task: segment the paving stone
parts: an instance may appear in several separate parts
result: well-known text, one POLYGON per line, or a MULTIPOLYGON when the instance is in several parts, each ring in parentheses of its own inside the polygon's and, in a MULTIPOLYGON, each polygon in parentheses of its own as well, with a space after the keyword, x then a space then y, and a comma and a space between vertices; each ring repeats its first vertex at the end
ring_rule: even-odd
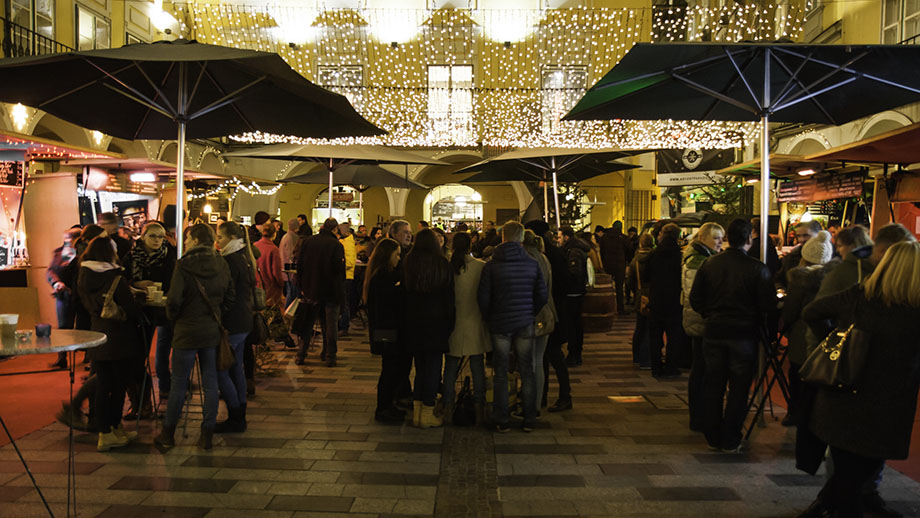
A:
POLYGON ((732 489, 728 487, 641 487, 637 489, 644 500, 670 501, 692 501, 696 502, 705 501, 724 501, 741 500, 738 494, 732 489))
POLYGON ((347 497, 323 496, 284 496, 280 495, 272 498, 267 508, 273 510, 303 511, 320 512, 331 512, 348 513, 353 503, 355 498, 347 497))
POLYGON ((113 505, 97 516, 97 518, 162 518, 166 517, 173 518, 201 518, 205 516, 209 513, 209 509, 167 506, 135 506, 113 505))
POLYGON ((178 478, 139 476, 126 476, 111 485, 108 489, 125 490, 183 491, 201 492, 226 493, 235 485, 237 481, 214 479, 178 478))

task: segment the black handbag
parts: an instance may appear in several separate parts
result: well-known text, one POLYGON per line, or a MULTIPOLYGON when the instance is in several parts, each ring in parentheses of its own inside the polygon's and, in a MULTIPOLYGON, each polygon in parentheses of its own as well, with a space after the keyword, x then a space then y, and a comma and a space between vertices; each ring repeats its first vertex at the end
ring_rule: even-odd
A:
POLYGON ((248 337, 250 342, 253 344, 263 344, 270 338, 270 331, 264 315, 260 312, 253 312, 253 326, 248 337))
POLYGON ((800 376, 805 382, 819 386, 855 392, 855 387, 866 361, 869 347, 869 338, 868 333, 860 329, 853 323, 844 329, 836 328, 809 354, 799 371, 800 376))
POLYGON ((452 418, 452 424, 459 426, 474 426, 476 422, 476 411, 474 398, 471 386, 471 380, 469 376, 466 376, 461 390, 457 396, 452 418))

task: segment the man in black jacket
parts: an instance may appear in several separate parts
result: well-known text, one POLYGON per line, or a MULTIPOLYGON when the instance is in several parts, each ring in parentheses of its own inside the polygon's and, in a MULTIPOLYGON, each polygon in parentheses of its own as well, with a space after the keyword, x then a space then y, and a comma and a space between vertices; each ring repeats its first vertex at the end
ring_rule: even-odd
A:
POLYGON ((703 351, 706 367, 703 384, 702 407, 704 433, 711 449, 736 452, 741 449, 742 427, 745 419, 748 394, 754 376, 758 342, 764 326, 766 314, 775 309, 777 299, 769 270, 763 263, 747 254, 752 244, 752 228, 749 222, 737 218, 729 226, 727 232, 729 249, 711 257, 699 268, 690 293, 690 306, 704 317, 703 351), (728 395, 723 414, 723 399, 726 388, 728 382, 728 395))
POLYGON ((680 374, 677 364, 681 355, 681 349, 684 333, 682 327, 681 280, 682 253, 678 240, 681 231, 678 225, 671 223, 664 226, 659 233, 659 244, 648 256, 647 268, 649 295, 649 326, 651 370, 654 377, 663 377, 676 376, 680 374), (663 347, 666 352, 662 359, 663 347), (665 345, 664 338, 665 334, 667 340, 665 345))
POLYGON ((345 260, 344 249, 335 234, 339 222, 333 218, 327 218, 318 234, 311 236, 303 241, 298 259, 297 273, 304 301, 307 305, 306 328, 301 330, 304 341, 299 348, 295 359, 296 365, 303 365, 307 352, 311 330, 318 317, 322 325, 323 347, 320 359, 325 361, 327 366, 335 366, 337 350, 337 326, 339 310, 344 301, 345 260))
POLYGON ((563 226, 560 231, 562 246, 566 258, 568 275, 564 279, 564 297, 560 299, 564 308, 565 327, 568 332, 568 350, 567 365, 573 367, 582 365, 582 357, 584 338, 584 329, 582 321, 583 302, 587 283, 587 254, 590 249, 590 245, 575 236, 572 228, 568 226, 563 226))
POLYGON ((610 229, 603 233, 602 238, 598 239, 602 261, 605 272, 611 275, 615 284, 617 309, 618 313, 622 315, 626 313, 625 300, 625 283, 626 267, 630 258, 630 245, 628 239, 622 232, 622 221, 615 221, 610 229))

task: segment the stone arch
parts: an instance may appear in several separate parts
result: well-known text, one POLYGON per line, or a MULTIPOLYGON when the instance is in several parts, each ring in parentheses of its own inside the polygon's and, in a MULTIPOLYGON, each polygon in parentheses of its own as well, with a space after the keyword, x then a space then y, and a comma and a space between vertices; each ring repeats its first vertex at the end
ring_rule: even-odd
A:
POLYGON ((34 136, 68 143, 69 144, 87 148, 94 147, 89 140, 88 132, 85 129, 67 122, 52 115, 46 113, 41 116, 36 115, 34 125, 29 133, 34 136))
POLYGON ((796 155, 807 155, 819 152, 830 148, 831 146, 827 138, 821 133, 814 132, 799 135, 790 140, 786 147, 787 150, 785 154, 796 155))
POLYGON ((913 124, 912 120, 904 114, 894 111, 887 111, 874 115, 865 121, 857 134, 857 141, 876 136, 880 134, 913 124))

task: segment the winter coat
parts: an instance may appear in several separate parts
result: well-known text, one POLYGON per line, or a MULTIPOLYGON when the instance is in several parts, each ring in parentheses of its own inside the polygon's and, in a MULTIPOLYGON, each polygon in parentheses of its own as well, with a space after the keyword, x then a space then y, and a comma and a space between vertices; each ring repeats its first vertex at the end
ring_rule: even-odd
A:
POLYGON ((168 318, 174 323, 172 347, 176 349, 196 349, 216 347, 220 340, 220 327, 212 313, 212 305, 217 314, 217 318, 221 318, 222 313, 230 310, 235 302, 235 293, 227 263, 212 247, 200 246, 191 249, 178 261, 167 296, 166 309, 168 318), (206 302, 197 286, 196 279, 202 284, 210 302, 206 302))
POLYGON ((649 255, 647 268, 648 280, 650 317, 664 319, 681 312, 681 264, 682 252, 676 239, 664 239, 659 244, 649 255))
MULTIPOLYGON (((279 252, 283 269, 287 269, 287 265, 295 263, 295 251, 300 243, 300 235, 295 232, 287 232, 281 240, 279 246, 279 252)), ((289 273, 284 273, 283 276, 286 281, 293 282, 294 278, 294 275, 289 273)))
POLYGON ((481 276, 486 263, 467 255, 464 259, 466 265, 459 274, 454 274, 454 284, 456 315, 454 329, 449 339, 450 355, 459 357, 482 354, 491 351, 491 340, 480 311, 477 296, 481 276))
POLYGON ((621 279, 625 276, 625 272, 630 245, 627 237, 617 230, 611 229, 604 233, 603 237, 599 243, 601 260, 605 266, 605 271, 613 276, 621 279))
POLYGON ((59 247, 54 250, 51 262, 46 273, 46 278, 49 284, 53 288, 56 283, 60 282, 67 288, 62 292, 52 292, 52 295, 56 298, 63 296, 65 294, 74 290, 77 278, 78 270, 76 266, 78 260, 76 256, 66 259, 63 258, 63 247, 59 247))
POLYGON ((250 261, 247 250, 244 248, 222 257, 229 268, 230 280, 234 289, 234 303, 226 309, 222 316, 223 324, 230 334, 248 333, 252 331, 253 325, 253 290, 254 274, 249 265, 250 261))
POLYGON ((717 253, 699 241, 693 241, 684 251, 682 260, 681 279, 681 305, 683 309, 683 317, 682 322, 685 332, 690 336, 699 337, 703 336, 704 326, 703 317, 690 307, 689 296, 696 274, 701 265, 711 256, 717 253))
MULTIPOLYGON (((548 300, 547 287, 538 262, 531 258, 520 243, 506 242, 495 248, 491 261, 486 264, 482 274, 478 289, 479 308, 492 334, 504 334, 511 333, 534 323, 535 317, 548 300)), ((582 252, 582 265, 586 260, 582 252)))
POLYGON ((653 249, 650 248, 646 249, 639 248, 635 253, 627 271, 627 281, 631 291, 637 294, 634 301, 634 308, 637 313, 640 309, 641 299, 642 296, 648 297, 649 293, 649 283, 647 270, 648 258, 653 249))
POLYGON ((788 357, 791 362, 799 366, 803 364, 810 349, 807 338, 808 327, 801 317, 803 309, 816 297, 825 275, 825 270, 820 264, 813 266, 800 266, 789 271, 787 277, 788 287, 782 310, 783 331, 788 343, 788 357))
POLYGON ((343 247, 345 262, 345 280, 354 280, 356 260, 357 255, 355 239, 353 235, 349 233, 349 235, 339 240, 343 247))
POLYGON ((284 300, 283 293, 284 280, 282 276, 282 263, 279 248, 269 239, 264 237, 255 243, 260 252, 257 262, 261 284, 265 292, 266 305, 271 306, 281 306, 284 300))
POLYGON ((540 310, 536 317, 535 322, 534 335, 539 336, 550 335, 554 330, 558 317, 555 306, 552 289, 553 281, 553 275, 551 266, 547 257, 537 249, 524 247, 530 256, 538 262, 547 287, 547 302, 540 310))
MULTIPOLYGON (((771 239, 767 241, 767 254, 765 263, 773 276, 781 269, 781 263, 775 245, 771 239)), ((752 241, 752 245, 747 254, 756 259, 760 260, 760 238, 754 238, 752 241)))
POLYGON ((867 246, 850 251, 843 260, 834 260, 824 266, 825 274, 816 297, 819 298, 843 291, 868 278, 874 270, 874 266, 869 259, 873 246, 867 246))
POLYGON ((93 361, 109 361, 143 357, 145 350, 143 338, 139 326, 146 321, 141 306, 135 299, 124 276, 121 268, 116 267, 103 271, 96 271, 84 265, 78 272, 77 287, 81 300, 91 319, 90 330, 104 333, 108 339, 105 344, 87 350, 87 357, 93 361), (114 294, 114 302, 123 309, 127 317, 124 321, 104 319, 100 316, 106 295, 112 284, 117 280, 118 284, 114 294))
POLYGON ((307 300, 322 303, 326 302, 340 305, 344 303, 345 258, 343 246, 331 231, 321 229, 318 234, 304 238, 298 258, 299 262, 297 272, 303 295, 307 300))
POLYGON ((567 282, 564 287, 566 295, 585 295, 587 288, 587 267, 588 253, 591 249, 590 245, 578 238, 571 238, 561 246, 566 255, 567 269, 568 271, 567 282))
POLYGON ((904 459, 908 457, 920 383, 920 308, 901 306, 886 306, 878 300, 866 300, 863 290, 856 285, 848 290, 815 300, 804 309, 802 318, 817 330, 826 319, 851 321, 855 310, 855 325, 870 336, 868 354, 855 392, 819 389, 807 425, 816 436, 830 445, 873 459, 904 459))
POLYGON ((776 276, 776 283, 785 287, 787 280, 787 273, 794 268, 800 265, 802 257, 802 249, 803 245, 798 245, 781 259, 781 268, 779 272, 776 276))
POLYGON ((371 351, 374 354, 393 354, 404 352, 404 327, 406 314, 405 309, 405 292, 399 272, 382 270, 377 272, 369 282, 366 305, 367 310, 371 351), (376 332, 396 332, 396 342, 375 341, 376 332))
POLYGON ((704 317, 704 337, 716 339, 750 339, 758 337, 765 320, 765 316, 776 309, 776 293, 768 268, 758 260, 751 257, 743 250, 738 248, 730 248, 707 259, 699 269, 690 292, 690 303, 692 308, 704 317))
POLYGON ((107 236, 114 241, 116 245, 116 251, 120 264, 125 264, 135 243, 131 240, 122 237, 116 233, 107 236))
MULTIPOLYGON (((175 247, 165 242, 161 245, 167 249, 163 259, 143 267, 140 263, 144 260, 137 257, 142 254, 147 254, 143 243, 138 243, 131 250, 125 258, 126 278, 132 283, 138 280, 162 283, 162 292, 168 293, 177 260, 175 247)), ((168 320, 164 309, 160 307, 148 307, 144 310, 151 322, 159 326, 168 325, 168 320)))
MULTIPOLYGON (((448 275, 443 285, 428 293, 418 292, 406 288, 405 334, 407 347, 413 352, 434 352, 447 353, 449 349, 449 338, 454 329, 455 321, 455 300, 453 275, 448 275)), ((405 277, 402 282, 406 284, 405 277)), ((404 270, 404 276, 408 274, 404 270)), ((449 265, 444 266, 449 269, 449 265)))

